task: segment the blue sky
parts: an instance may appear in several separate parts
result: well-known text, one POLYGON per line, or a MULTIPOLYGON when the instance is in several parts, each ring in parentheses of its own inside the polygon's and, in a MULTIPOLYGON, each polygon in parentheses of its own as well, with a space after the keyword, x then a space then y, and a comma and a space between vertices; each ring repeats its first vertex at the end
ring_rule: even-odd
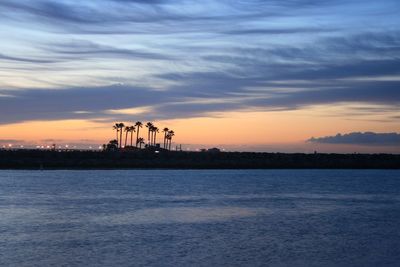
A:
POLYGON ((210 116, 214 113, 245 110, 272 111, 301 109, 313 105, 350 104, 343 114, 369 114, 384 113, 387 121, 399 120, 400 87, 400 2, 393 0, 378 1, 366 0, 295 0, 281 1, 241 0, 237 1, 135 0, 98 0, 94 1, 54 0, 0 0, 0 112, 9 114, 0 118, 0 125, 35 120, 85 119, 104 122, 128 119, 126 114, 114 111, 136 108, 145 108, 147 112, 137 115, 137 119, 168 119, 210 116), (351 108, 352 103, 358 104, 357 108, 351 108))

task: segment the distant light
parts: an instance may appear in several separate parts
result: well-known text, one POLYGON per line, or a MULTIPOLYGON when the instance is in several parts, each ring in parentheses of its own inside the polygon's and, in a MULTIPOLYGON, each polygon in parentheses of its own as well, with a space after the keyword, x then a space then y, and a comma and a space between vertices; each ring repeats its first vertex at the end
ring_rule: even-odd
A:
POLYGON ((99 149, 102 149, 102 146, 99 146, 99 149))
POLYGON ((66 148, 70 147, 68 146, 70 145, 65 145, 66 148))
POLYGON ((161 151, 156 150, 155 153, 159 153, 161 151))
POLYGON ((12 147, 12 144, 8 144, 9 147, 12 147))
POLYGON ((49 144, 48 146, 47 144, 46 148, 50 148, 49 144))
POLYGON ((89 149, 92 149, 91 145, 90 147, 89 145, 89 149))

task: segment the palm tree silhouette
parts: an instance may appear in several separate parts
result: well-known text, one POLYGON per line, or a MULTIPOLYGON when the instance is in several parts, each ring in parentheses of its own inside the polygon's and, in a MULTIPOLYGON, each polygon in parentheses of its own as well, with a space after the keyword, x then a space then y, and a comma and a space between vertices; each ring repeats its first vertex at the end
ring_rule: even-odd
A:
POLYGON ((131 147, 132 145, 132 138, 134 130, 135 132, 135 127, 133 126, 128 126, 126 127, 125 128, 126 135, 125 138, 125 148, 127 145, 127 143, 128 133, 132 134, 131 135, 131 147))
POLYGON ((154 139, 153 144, 155 147, 156 143, 156 136, 159 131, 158 127, 153 127, 154 139))
POLYGON ((118 143, 119 138, 119 133, 118 135, 119 131, 119 123, 116 123, 113 127, 114 130, 116 130, 116 134, 117 146, 118 148, 119 142, 118 143))
POLYGON ((154 145, 153 144, 154 129, 154 125, 150 127, 150 146, 154 145))
POLYGON ((122 148, 122 136, 123 128, 125 127, 124 123, 120 123, 118 124, 120 135, 120 139, 119 139, 120 141, 119 148, 122 148))
POLYGON ((136 148, 138 145, 139 135, 139 131, 141 127, 142 129, 143 123, 139 121, 138 120, 135 124, 135 125, 137 128, 137 133, 136 144, 136 148))
POLYGON ((169 143, 172 137, 168 134, 167 133, 166 140, 166 149, 169 149, 169 143))
POLYGON ((171 141, 173 136, 175 135, 174 132, 175 131, 170 130, 168 133, 169 146, 169 150, 171 150, 171 145, 172 141, 171 141))
POLYGON ((124 146, 125 148, 127 144, 127 140, 128 134, 130 131, 130 127, 128 126, 124 128, 125 134, 126 132, 125 137, 125 141, 124 146))
MULTIPOLYGON (((130 146, 133 147, 133 132, 135 132, 137 127, 136 147, 142 147, 142 144, 146 144, 144 138, 139 137, 139 131, 142 127, 144 123, 137 121, 134 126, 125 126, 123 122, 113 124, 113 128, 116 132, 116 140, 114 140, 116 143, 116 147, 122 149, 122 143, 123 139, 122 134, 123 130, 125 133, 125 140, 124 147, 127 147, 129 133, 131 134, 130 139, 130 146)), ((155 146, 157 142, 157 133, 159 133, 159 128, 155 126, 152 122, 147 122, 145 126, 148 128, 148 146, 155 146)), ((164 132, 164 136, 163 145, 164 149, 171 150, 172 141, 172 137, 175 135, 174 131, 167 129, 169 128, 165 128, 161 131, 164 132)))
POLYGON ((141 149, 142 144, 144 144, 145 143, 144 138, 141 137, 139 138, 138 139, 139 148, 141 149))
POLYGON ((166 146, 166 140, 167 134, 169 130, 168 128, 164 128, 162 132, 164 132, 163 149, 164 148, 165 150, 166 146))
POLYGON ((130 146, 133 147, 133 133, 136 132, 136 127, 135 126, 131 126, 131 135, 130 146))
POLYGON ((149 122, 147 122, 145 126, 148 128, 148 141, 149 145, 151 145, 150 132, 152 131, 153 123, 149 122))

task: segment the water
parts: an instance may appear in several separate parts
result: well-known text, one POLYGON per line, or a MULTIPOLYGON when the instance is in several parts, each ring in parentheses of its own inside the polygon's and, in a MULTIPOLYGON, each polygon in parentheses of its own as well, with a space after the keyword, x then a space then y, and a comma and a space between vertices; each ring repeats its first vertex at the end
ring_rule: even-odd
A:
POLYGON ((400 266, 400 171, 373 170, 156 170, 128 170, 116 171, 0 171, 0 266, 400 266))

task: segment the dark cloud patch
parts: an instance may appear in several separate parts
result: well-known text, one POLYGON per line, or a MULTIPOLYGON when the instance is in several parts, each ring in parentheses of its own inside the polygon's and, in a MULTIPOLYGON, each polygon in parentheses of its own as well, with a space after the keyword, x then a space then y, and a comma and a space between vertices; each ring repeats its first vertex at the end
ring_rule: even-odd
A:
MULTIPOLYGON (((8 97, 0 97, 0 112, 8 115, 0 117, 0 123, 7 123, 32 120, 83 119, 104 120, 131 119, 142 116, 148 119, 199 117, 206 115, 211 116, 215 112, 252 109, 261 111, 276 110, 292 110, 311 105, 339 103, 357 103, 380 104, 393 107, 400 105, 400 95, 398 91, 400 82, 373 82, 354 85, 354 84, 343 85, 339 88, 330 88, 322 90, 306 90, 282 93, 278 90, 248 91, 243 88, 248 83, 247 79, 210 76, 208 84, 204 83, 205 79, 203 74, 202 82, 199 86, 193 76, 193 84, 168 88, 169 90, 159 91, 149 88, 125 86, 113 86, 92 88, 88 87, 61 89, 4 90, 0 90, 0 94, 8 95, 8 97), (146 114, 135 115, 112 113, 108 110, 114 110, 134 108, 148 107, 146 114), (203 87, 202 91, 195 90, 203 87)), ((367 110, 366 112, 375 113, 367 110)))
POLYGON ((0 59, 3 60, 20 62, 29 63, 55 63, 59 61, 55 60, 39 59, 20 57, 18 57, 6 55, 0 53, 0 59))
POLYGON ((31 3, 27 1, 11 1, 5 0, 0 2, 0 7, 4 10, 9 10, 15 12, 22 12, 44 18, 54 19, 72 22, 76 22, 87 23, 99 21, 100 20, 93 16, 89 10, 81 9, 77 8, 76 6, 64 4, 63 2, 46 1, 40 0, 34 2, 36 3, 31 3))
POLYGON ((1 116, 1 123, 9 123, 18 121, 39 120, 79 119, 93 119, 111 116, 105 112, 111 109, 122 109, 147 105, 153 105, 160 101, 158 97, 156 97, 157 93, 146 88, 141 88, 118 86, 108 86, 110 87, 84 88, 79 87, 64 89, 41 89, 2 91, 5 95, 9 95, 12 97, 0 97, 0 109, 2 114, 9 114, 6 116, 1 116))
POLYGON ((345 87, 337 88, 314 90, 309 90, 287 93, 275 93, 272 97, 266 98, 258 97, 252 100, 249 100, 247 104, 250 106, 254 106, 275 107, 284 108, 289 110, 311 105, 341 103, 364 103, 390 105, 396 106, 400 104, 400 95, 398 91, 400 84, 400 82, 372 82, 370 83, 363 83, 355 85, 350 84, 345 87))
POLYGON ((326 79, 351 78, 380 76, 391 75, 395 75, 400 74, 400 59, 387 59, 385 60, 362 60, 345 64, 342 63, 338 64, 324 64, 319 66, 300 69, 291 72, 290 75, 286 76, 290 79, 317 80, 326 79))
POLYGON ((400 134, 395 132, 391 133, 359 132, 351 132, 353 133, 343 134, 338 133, 337 135, 333 136, 329 136, 316 138, 312 137, 312 138, 306 141, 314 143, 337 144, 349 144, 366 145, 370 145, 377 146, 375 145, 390 146, 400 146, 400 134))
MULTIPOLYGON (((157 8, 150 4, 160 3, 160 1, 151 1, 147 3, 144 1, 99 1, 95 5, 85 2, 76 2, 72 3, 65 1, 60 1, 38 0, 34 2, 22 0, 17 2, 15 1, 4 0, 0 2, 0 11, 6 14, 8 10, 15 14, 19 13, 21 17, 27 19, 25 15, 41 18, 40 23, 50 24, 55 21, 68 24, 83 25, 81 26, 91 27, 97 24, 102 25, 110 25, 115 23, 130 22, 150 22, 168 19, 179 19, 179 17, 169 13, 159 7, 157 8), (133 4, 146 5, 148 9, 141 9, 133 4)), ((61 27, 67 27, 65 24, 61 27)), ((58 25, 52 25, 56 27, 58 25)))
MULTIPOLYGON (((0 3, 0 13, 7 17, 11 13, 22 21, 36 20, 34 24, 40 24, 66 31, 77 33, 96 33, 100 34, 131 33, 149 33, 162 34, 174 32, 230 32, 231 25, 258 19, 264 19, 268 17, 282 17, 299 16, 292 10, 301 9, 311 9, 316 8, 320 9, 335 3, 331 1, 319 1, 318 5, 309 1, 295 1, 288 3, 284 1, 227 1, 203 2, 205 8, 196 10, 195 8, 191 9, 190 6, 198 7, 199 1, 181 0, 98 0, 95 5, 87 1, 63 1, 37 0, 33 2, 26 0, 17 1, 3 0, 0 3), (152 25, 149 29, 143 29, 144 24, 152 25), (142 28, 138 29, 138 23, 142 28)), ((256 33, 260 29, 246 29, 242 34, 256 33)), ((276 34, 275 30, 271 29, 269 34, 276 34)), ((288 29, 279 31, 289 33, 288 29)), ((233 31, 230 34, 239 34, 233 31)))
POLYGON ((108 57, 124 59, 128 59, 167 60, 173 60, 174 58, 170 56, 158 53, 153 53, 148 51, 144 51, 131 49, 124 49, 111 46, 103 45, 88 41, 75 41, 67 43, 54 43, 46 45, 44 48, 46 51, 51 52, 63 58, 72 59, 79 59, 91 57, 99 57, 103 58, 108 57))
POLYGON ((242 75, 255 77, 260 76, 267 80, 276 79, 294 80, 293 79, 313 80, 347 78, 363 76, 373 76, 392 75, 400 73, 400 32, 389 32, 387 33, 369 33, 359 34, 349 37, 334 37, 324 38, 312 44, 291 46, 287 45, 271 48, 255 47, 257 48, 233 48, 226 50, 229 52, 205 55, 204 59, 210 62, 224 63, 233 67, 242 75))
POLYGON ((328 32, 332 32, 336 31, 335 29, 308 27, 309 28, 302 27, 304 28, 299 28, 293 27, 295 28, 259 28, 241 29, 237 29, 224 32, 223 31, 224 34, 241 35, 269 35, 290 34, 294 34, 315 33, 328 32))

